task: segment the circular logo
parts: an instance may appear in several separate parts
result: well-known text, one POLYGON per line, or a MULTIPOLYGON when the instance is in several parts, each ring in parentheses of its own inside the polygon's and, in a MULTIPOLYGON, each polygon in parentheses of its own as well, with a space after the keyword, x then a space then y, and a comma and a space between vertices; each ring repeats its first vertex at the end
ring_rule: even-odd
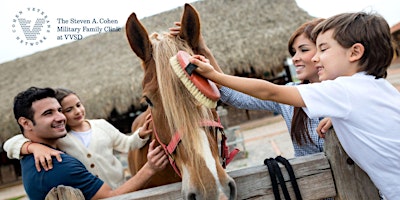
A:
POLYGON ((28 8, 24 11, 19 11, 15 16, 13 20, 12 29, 13 33, 16 34, 16 39, 22 44, 26 46, 35 46, 40 44, 47 40, 46 34, 50 33, 50 25, 48 17, 43 10, 35 8, 28 8))

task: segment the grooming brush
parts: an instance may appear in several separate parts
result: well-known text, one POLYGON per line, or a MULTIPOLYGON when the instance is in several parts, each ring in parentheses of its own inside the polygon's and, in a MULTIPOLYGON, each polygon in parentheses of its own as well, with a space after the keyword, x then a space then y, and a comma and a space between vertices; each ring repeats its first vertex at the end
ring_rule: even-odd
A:
POLYGON ((187 89, 195 98, 197 100, 205 106, 209 108, 216 108, 218 99, 220 98, 220 93, 214 82, 211 81, 203 77, 194 71, 198 67, 195 65, 190 63, 189 60, 190 56, 187 52, 183 51, 179 51, 176 55, 170 58, 170 63, 173 69, 176 74, 180 79, 187 89))

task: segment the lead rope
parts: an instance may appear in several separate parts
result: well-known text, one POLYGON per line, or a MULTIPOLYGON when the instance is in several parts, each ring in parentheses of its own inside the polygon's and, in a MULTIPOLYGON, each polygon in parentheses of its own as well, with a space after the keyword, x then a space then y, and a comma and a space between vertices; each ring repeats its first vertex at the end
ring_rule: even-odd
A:
POLYGON ((273 167, 272 162, 276 162, 273 158, 269 158, 264 160, 264 164, 267 165, 270 176, 272 187, 275 199, 276 200, 281 200, 279 192, 278 184, 276 178, 275 172, 276 170, 274 166, 273 167))
POLYGON ((292 186, 297 200, 302 200, 302 198, 299 187, 297 183, 297 182, 293 169, 291 165, 286 158, 285 158, 281 156, 278 156, 274 159, 276 160, 284 165, 289 175, 292 186))
POLYGON ((270 176, 271 182, 273 189, 275 200, 279 200, 281 199, 279 191, 279 186, 280 185, 282 189, 282 191, 286 200, 291 200, 290 196, 288 191, 280 168, 277 162, 278 162, 282 163, 285 167, 289 175, 292 186, 297 200, 302 200, 301 194, 297 183, 296 177, 295 177, 293 169, 287 159, 281 156, 277 156, 274 160, 274 158, 268 158, 264 160, 264 164, 267 165, 270 176), (279 185, 278 184, 277 178, 279 181, 279 185))
MULTIPOLYGON (((170 163, 176 173, 179 177, 182 177, 180 172, 177 166, 176 167, 175 159, 173 155, 177 147, 181 140, 181 134, 177 131, 172 137, 168 145, 164 144, 160 139, 158 135, 154 121, 152 121, 153 128, 153 132, 158 142, 162 147, 164 151, 167 155, 170 163)), ((229 149, 226 143, 226 139, 227 139, 223 131, 223 127, 218 117, 218 122, 212 121, 205 121, 201 122, 201 126, 207 126, 214 127, 222 133, 223 143, 221 141, 221 147, 222 151, 221 152, 221 156, 223 160, 223 168, 227 168, 226 167, 229 163, 239 151, 238 149, 235 149, 231 152, 229 152, 229 149)), ((152 112, 150 112, 150 115, 152 115, 152 112)))

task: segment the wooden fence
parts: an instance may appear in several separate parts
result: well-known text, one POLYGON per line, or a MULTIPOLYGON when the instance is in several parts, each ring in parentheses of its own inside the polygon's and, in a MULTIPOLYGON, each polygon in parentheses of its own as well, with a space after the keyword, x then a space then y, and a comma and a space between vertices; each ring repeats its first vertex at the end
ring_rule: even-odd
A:
MULTIPOLYGON (((378 191, 367 175, 352 161, 344 151, 339 142, 333 130, 326 134, 325 145, 325 152, 312 155, 289 159, 295 174, 303 199, 308 200, 332 197, 337 200, 379 199, 378 191)), ((261 165, 229 172, 229 175, 234 178, 237 186, 238 194, 237 199, 274 199, 271 181, 267 166, 261 165)), ((173 184, 152 188, 110 198, 114 200, 123 200, 144 199, 148 200, 161 199, 182 199, 181 192, 181 183, 175 183, 173 184)), ((280 167, 285 179, 286 185, 290 193, 292 199, 296 199, 291 185, 290 179, 284 166, 280 164, 280 167)))

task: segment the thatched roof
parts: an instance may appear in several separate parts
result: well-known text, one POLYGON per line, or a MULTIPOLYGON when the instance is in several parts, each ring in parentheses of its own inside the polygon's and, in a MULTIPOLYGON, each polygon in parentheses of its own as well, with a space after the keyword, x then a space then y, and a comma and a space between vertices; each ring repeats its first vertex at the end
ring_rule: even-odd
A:
MULTIPOLYGON (((0 144, 6 139, 19 132, 17 125, 13 117, 12 108, 13 97, 19 92, 33 86, 65 87, 76 91, 84 102, 87 112, 88 118, 107 118, 113 109, 121 113, 126 112, 132 105, 136 106, 140 105, 142 72, 139 61, 129 47, 124 31, 120 32, 107 33, 91 36, 79 41, 67 44, 18 59, 0 65, 1 72, 0 77, 0 112, 2 116, 0 120, 0 144)), ((248 71, 250 67, 261 73, 269 68, 280 67, 284 58, 288 56, 287 49, 287 42, 290 35, 298 25, 312 18, 305 11, 299 8, 294 0, 208 0, 191 3, 199 11, 202 23, 202 31, 206 41, 225 73, 232 74, 235 69, 248 71)), ((167 31, 174 21, 179 21, 183 11, 183 7, 142 19, 143 23, 149 32, 162 32, 167 31)))

